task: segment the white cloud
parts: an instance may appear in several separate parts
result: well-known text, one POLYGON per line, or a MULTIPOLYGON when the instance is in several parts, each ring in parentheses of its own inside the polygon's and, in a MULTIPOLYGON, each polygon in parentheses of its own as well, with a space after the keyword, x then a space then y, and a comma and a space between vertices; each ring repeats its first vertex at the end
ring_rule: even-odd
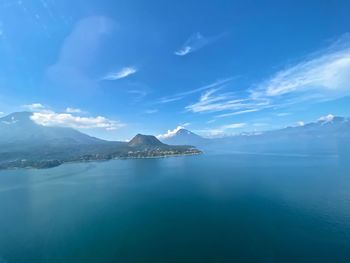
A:
POLYGON ((216 36, 208 37, 204 37, 201 33, 197 32, 189 37, 186 41, 179 49, 174 52, 175 55, 180 56, 184 56, 194 52, 212 43, 221 38, 224 34, 221 34, 216 36))
POLYGON ((24 105, 22 107, 27 109, 31 111, 35 111, 44 110, 45 108, 45 106, 40 103, 34 103, 30 104, 24 105))
POLYGON ((80 109, 76 108, 67 107, 65 111, 65 112, 70 113, 82 113, 84 112, 80 109))
POLYGON ((134 67, 125 67, 119 70, 120 71, 110 73, 101 79, 106 80, 116 80, 128 77, 129 76, 136 73, 137 71, 138 70, 134 67))
MULTIPOLYGON (((43 104, 39 103, 34 103, 30 104, 22 105, 22 107, 31 111, 36 112, 52 112, 49 106, 44 106, 43 104)), ((83 113, 85 112, 80 109, 71 107, 67 107, 65 110, 66 113, 83 113)))
POLYGON ((157 137, 156 135, 157 138, 162 139, 168 138, 174 136, 179 130, 183 129, 188 126, 191 125, 191 124, 187 122, 177 126, 176 128, 172 130, 168 130, 167 133, 158 135, 157 137))
POLYGON ((68 127, 78 129, 87 129, 100 128, 108 130, 116 130, 126 125, 118 121, 112 120, 102 116, 92 117, 85 117, 77 116, 78 113, 87 113, 77 108, 67 107, 64 113, 58 113, 45 106, 40 103, 34 103, 26 105, 21 106, 33 111, 31 118, 33 121, 40 125, 47 126, 51 126, 68 127))
POLYGON ((331 114, 328 114, 328 115, 320 117, 318 120, 319 121, 325 122, 329 122, 333 121, 333 120, 335 116, 331 114))
POLYGON ((304 126, 305 125, 304 121, 298 121, 297 124, 299 126, 304 126))
POLYGON ((85 129, 102 128, 108 130, 115 130, 124 126, 126 126, 118 121, 111 120, 101 116, 93 117, 86 117, 74 116, 69 113, 58 113, 51 111, 44 111, 42 112, 34 112, 31 118, 35 123, 45 126, 53 126, 68 127, 78 129, 85 129))
POLYGON ((173 136, 180 130, 185 128, 186 127, 180 125, 178 126, 174 129, 172 130, 168 130, 167 133, 158 135, 159 136, 155 136, 159 139, 164 139, 169 138, 173 136))

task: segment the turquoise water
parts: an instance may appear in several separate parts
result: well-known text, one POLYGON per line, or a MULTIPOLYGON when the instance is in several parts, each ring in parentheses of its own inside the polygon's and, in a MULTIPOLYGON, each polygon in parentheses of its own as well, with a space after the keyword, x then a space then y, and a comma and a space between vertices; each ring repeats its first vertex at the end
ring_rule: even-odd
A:
POLYGON ((17 170, 0 172, 0 262, 147 262, 157 263, 186 262, 350 262, 350 165, 336 157, 280 156, 234 155, 204 155, 159 159, 119 160, 106 162, 66 164, 56 168, 44 170, 17 170))

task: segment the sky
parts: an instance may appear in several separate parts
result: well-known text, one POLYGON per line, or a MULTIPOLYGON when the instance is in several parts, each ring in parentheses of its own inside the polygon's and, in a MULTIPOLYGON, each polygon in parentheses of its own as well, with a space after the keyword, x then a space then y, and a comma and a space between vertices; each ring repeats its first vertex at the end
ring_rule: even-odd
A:
POLYGON ((78 129, 88 134, 110 140, 126 140, 138 133, 158 135, 170 134, 182 127, 207 137, 215 137, 301 125, 328 115, 350 116, 350 1, 322 1, 318 0, 300 1, 257 1, 245 0, 239 1, 179 0, 175 1, 129 0, 75 0, 0 0, 0 115, 18 111, 34 111, 33 119, 39 124, 49 126, 59 125, 78 129))

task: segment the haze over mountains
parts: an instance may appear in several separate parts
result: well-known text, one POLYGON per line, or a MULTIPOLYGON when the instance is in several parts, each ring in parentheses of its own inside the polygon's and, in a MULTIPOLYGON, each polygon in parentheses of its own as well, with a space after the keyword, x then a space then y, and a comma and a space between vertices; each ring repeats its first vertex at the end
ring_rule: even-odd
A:
POLYGON ((316 122, 307 124, 302 126, 292 127, 258 133, 243 133, 239 135, 212 139, 202 137, 194 133, 184 129, 180 129, 177 133, 161 140, 165 143, 172 144, 190 144, 200 148, 206 152, 225 152, 229 151, 233 152, 250 153, 302 154, 324 155, 322 154, 343 155, 350 153, 350 118, 340 117, 335 117, 331 115, 322 118, 316 122))
POLYGON ((100 160, 105 160, 115 158, 135 158, 156 157, 187 154, 196 154, 201 152, 191 146, 170 146, 163 143, 153 136, 149 136, 138 134, 129 142, 107 141, 92 137, 71 128, 59 127, 49 127, 37 124, 31 119, 32 112, 17 112, 4 117, 0 119, 0 168, 23 167, 35 167, 39 168, 56 166, 64 162, 73 161, 100 160))
POLYGON ((263 132, 258 134, 242 134, 235 136, 211 139, 202 137, 185 129, 181 129, 171 136, 164 138, 160 142, 155 136, 138 134, 129 142, 108 141, 89 136, 72 128, 58 127, 49 127, 37 124, 31 119, 32 112, 16 112, 0 119, 0 168, 27 167, 51 167, 66 162, 73 161, 104 160, 116 158, 135 158, 156 157, 187 154, 199 154, 201 149, 208 153, 213 152, 219 153, 228 152, 264 154, 301 154, 324 155, 339 155, 344 156, 350 154, 350 118, 329 116, 318 121, 301 126, 263 132))

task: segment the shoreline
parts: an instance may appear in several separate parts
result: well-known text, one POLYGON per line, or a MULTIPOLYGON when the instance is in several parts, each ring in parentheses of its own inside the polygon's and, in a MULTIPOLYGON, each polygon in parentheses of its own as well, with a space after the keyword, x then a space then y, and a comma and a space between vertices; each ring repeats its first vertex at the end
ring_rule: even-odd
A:
POLYGON ((131 157, 117 157, 105 159, 99 159, 83 160, 67 161, 63 161, 57 165, 52 166, 48 167, 43 167, 41 168, 33 166, 21 167, 16 167, 0 168, 0 172, 3 171, 13 170, 26 169, 30 169, 41 170, 54 168, 66 164, 82 163, 101 162, 105 162, 115 160, 119 160, 140 159, 155 159, 177 157, 186 156, 190 156, 204 154, 202 153, 204 152, 200 151, 197 153, 191 153, 179 154, 163 155, 155 156, 135 157, 137 156, 131 157))

